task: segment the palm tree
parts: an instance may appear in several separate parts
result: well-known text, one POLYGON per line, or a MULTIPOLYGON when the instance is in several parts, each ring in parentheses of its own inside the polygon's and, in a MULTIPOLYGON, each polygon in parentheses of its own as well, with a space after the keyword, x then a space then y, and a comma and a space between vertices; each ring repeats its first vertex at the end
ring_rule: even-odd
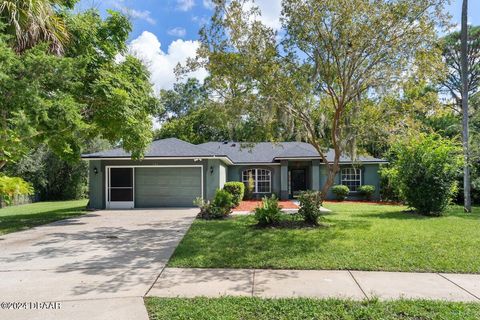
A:
POLYGON ((20 53, 32 47, 36 44, 44 41, 50 43, 50 48, 53 53, 60 54, 63 52, 63 45, 68 39, 68 33, 64 22, 58 14, 55 9, 63 5, 64 1, 60 0, 0 0, 0 19, 6 26, 6 31, 12 35, 14 40, 12 45, 15 50, 20 53))
POLYGON ((462 101, 462 114, 463 112, 462 123, 463 127, 462 136, 465 165, 464 163, 464 210, 467 212, 471 212, 470 170, 469 159, 469 131, 468 94, 469 87, 468 80, 468 27, 467 23, 468 7, 468 0, 463 0, 462 8, 461 33, 461 69, 462 91, 461 97, 462 101))

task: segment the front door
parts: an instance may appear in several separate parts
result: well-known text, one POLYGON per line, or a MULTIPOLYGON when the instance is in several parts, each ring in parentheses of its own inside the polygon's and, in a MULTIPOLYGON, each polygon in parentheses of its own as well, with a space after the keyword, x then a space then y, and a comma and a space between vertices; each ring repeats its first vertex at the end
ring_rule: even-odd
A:
POLYGON ((130 209, 134 208, 134 168, 118 168, 112 167, 107 169, 107 198, 106 207, 112 209, 130 209))
POLYGON ((306 170, 304 169, 292 169, 290 172, 291 194, 292 198, 298 195, 301 191, 305 191, 307 188, 306 174, 306 170))

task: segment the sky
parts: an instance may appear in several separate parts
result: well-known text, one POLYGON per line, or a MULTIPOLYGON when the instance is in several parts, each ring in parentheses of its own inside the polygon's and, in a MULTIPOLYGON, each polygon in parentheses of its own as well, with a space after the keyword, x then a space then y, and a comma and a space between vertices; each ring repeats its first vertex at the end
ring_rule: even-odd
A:
MULTIPOLYGON (((176 81, 173 68, 179 63, 184 63, 189 57, 193 57, 199 45, 198 40, 198 32, 201 26, 208 21, 213 12, 213 6, 211 0, 81 0, 77 6, 77 10, 84 10, 92 7, 96 8, 105 16, 108 9, 120 11, 129 16, 134 27, 129 40, 129 48, 131 52, 143 60, 151 73, 151 80, 156 91, 163 89, 171 89, 176 81)), ((262 14, 261 19, 266 25, 275 29, 280 29, 279 19, 281 8, 281 0, 254 0, 262 14)), ((480 0, 469 0, 469 23, 480 26, 480 0)), ((452 23, 458 26, 460 25, 462 0, 453 0, 447 9, 452 17, 452 23)), ((203 80, 207 74, 205 70, 199 70, 189 76, 203 80)))

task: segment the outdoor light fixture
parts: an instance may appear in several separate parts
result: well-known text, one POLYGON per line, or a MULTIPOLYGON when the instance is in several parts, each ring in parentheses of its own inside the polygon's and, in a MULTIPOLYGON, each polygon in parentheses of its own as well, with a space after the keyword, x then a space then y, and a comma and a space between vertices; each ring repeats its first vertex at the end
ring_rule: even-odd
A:
POLYGON ((213 174, 214 169, 212 165, 210 168, 210 173, 213 174))
POLYGON ((93 170, 94 174, 98 174, 98 170, 97 167, 93 167, 95 168, 93 170))

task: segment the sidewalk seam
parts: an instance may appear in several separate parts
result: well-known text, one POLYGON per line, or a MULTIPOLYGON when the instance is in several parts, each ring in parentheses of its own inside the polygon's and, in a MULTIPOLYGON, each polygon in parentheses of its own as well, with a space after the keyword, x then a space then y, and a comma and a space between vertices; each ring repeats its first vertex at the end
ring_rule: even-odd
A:
POLYGON ((143 296, 144 297, 146 297, 153 287, 155 285, 162 274, 164 270, 165 270, 167 266, 165 265, 160 272, 151 285, 150 285, 148 289, 143 296))
POLYGON ((352 272, 349 270, 347 270, 348 272, 351 276, 361 291, 367 300, 369 298, 357 280, 354 276, 352 272))
POLYGON ((255 277, 256 269, 253 269, 252 282, 252 290, 251 294, 253 298, 254 297, 255 289, 255 277))
POLYGON ((445 279, 459 288, 471 295, 478 300, 480 300, 480 297, 477 296, 468 290, 464 288, 455 282, 446 277, 440 273, 436 273, 436 274, 445 279))

